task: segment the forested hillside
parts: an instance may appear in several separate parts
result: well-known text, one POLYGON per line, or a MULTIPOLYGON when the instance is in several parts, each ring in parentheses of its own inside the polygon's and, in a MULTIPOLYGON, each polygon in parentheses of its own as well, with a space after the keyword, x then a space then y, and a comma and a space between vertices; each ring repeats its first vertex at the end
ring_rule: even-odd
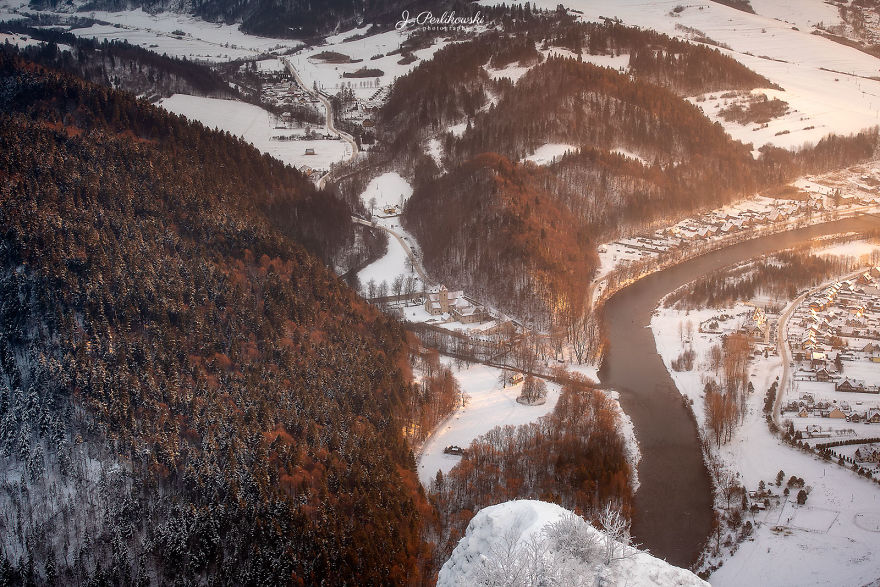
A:
MULTIPOLYGON (((400 20, 402 11, 409 10, 413 15, 424 10, 432 10, 438 17, 445 10, 457 10, 460 16, 469 9, 470 2, 466 0, 443 0, 439 2, 429 2, 425 0, 324 0, 317 2, 305 0, 89 0, 77 3, 80 10, 101 10, 116 11, 143 8, 146 12, 173 11, 192 14, 212 22, 241 23, 242 30, 249 33, 284 38, 301 38, 326 34, 336 31, 354 28, 365 22, 374 23, 380 26, 390 26, 400 20)), ((66 9, 65 2, 58 0, 31 0, 31 7, 42 9, 66 9)))
POLYGON ((7 22, 2 25, 2 31, 21 34, 46 43, 22 47, 19 51, 29 59, 44 66, 70 73, 91 82, 112 87, 150 98, 167 97, 175 93, 181 93, 222 98, 240 98, 239 93, 207 66, 185 60, 168 57, 123 41, 101 42, 52 29, 25 25, 19 22, 7 22), (59 45, 69 46, 71 50, 60 50, 59 45))
POLYGON ((404 223, 420 241, 428 270, 440 281, 459 285, 509 310, 555 319, 578 316, 595 264, 594 250, 597 243, 712 207, 804 173, 837 167, 872 156, 876 145, 875 131, 851 138, 830 138, 797 153, 762 147, 760 158, 753 157, 752 146, 736 142, 681 96, 723 89, 749 89, 773 85, 716 50, 613 24, 577 23, 562 13, 535 13, 509 23, 524 42, 511 43, 507 34, 491 33, 467 43, 448 46, 396 83, 382 115, 390 146, 386 155, 411 170, 416 189, 405 210, 404 223), (571 152, 551 165, 537 166, 521 161, 544 144, 572 145, 571 152), (624 73, 586 63, 585 54, 628 55, 629 69, 624 73), (515 82, 489 73, 489 69, 510 64, 531 68, 515 82), (436 139, 443 154, 437 162, 426 154, 427 141, 436 139), (552 56, 554 46, 577 54, 569 57, 552 56), (464 125, 462 133, 444 132, 449 125, 464 125))
POLYGON ((419 581, 426 548, 420 536, 426 504, 415 476, 410 450, 402 435, 404 413, 413 409, 405 339, 399 326, 360 300, 296 241, 325 256, 346 240, 346 211, 301 177, 238 141, 139 103, 129 96, 54 73, 0 51, 0 499, 5 518, 0 528, 0 584, 369 584, 419 581))

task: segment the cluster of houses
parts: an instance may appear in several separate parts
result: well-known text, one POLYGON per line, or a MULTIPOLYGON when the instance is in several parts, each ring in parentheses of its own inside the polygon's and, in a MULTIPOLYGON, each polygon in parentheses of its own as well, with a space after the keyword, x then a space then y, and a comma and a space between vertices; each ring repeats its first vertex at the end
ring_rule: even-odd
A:
POLYGON ((481 323, 492 318, 483 306, 477 305, 465 297, 463 291, 449 291, 443 284, 435 291, 427 294, 424 304, 425 309, 431 316, 437 316, 449 314, 453 320, 466 324, 481 323))
POLYGON ((760 196, 712 211, 698 218, 685 219, 672 226, 661 228, 653 232, 608 243, 598 248, 603 265, 616 265, 621 262, 637 261, 656 256, 664 252, 715 240, 729 235, 746 234, 766 227, 770 228, 790 223, 809 223, 811 218, 823 218, 839 210, 859 206, 877 206, 880 202, 880 181, 875 177, 876 171, 860 167, 837 172, 818 178, 806 178, 798 184, 799 192, 796 199, 775 198, 760 196))
POLYGON ((763 209, 758 206, 747 206, 743 209, 719 209, 708 213, 699 219, 691 219, 683 221, 665 230, 666 234, 684 241, 705 240, 715 236, 730 234, 758 227, 786 221, 796 217, 824 211, 824 200, 822 196, 817 195, 808 200, 802 201, 781 201, 776 205, 768 209, 763 209))
POLYGON ((855 278, 835 283, 809 297, 795 312, 789 326, 789 342, 793 350, 793 357, 799 369, 795 375, 795 379, 828 382, 834 382, 836 391, 872 393, 880 392, 877 385, 869 384, 844 375, 846 363, 860 361, 880 363, 880 267, 873 267, 855 278))
MULTIPOLYGON (((825 211, 825 197, 820 194, 811 194, 808 200, 775 200, 772 204, 750 201, 738 207, 730 207, 712 211, 698 218, 684 220, 675 225, 659 229, 653 233, 617 240, 604 248, 616 250, 618 255, 625 251, 624 258, 656 255, 675 247, 686 246, 692 242, 704 241, 778 223, 787 221, 825 211)), ((600 247, 600 253, 604 252, 600 247)))
POLYGON ((277 107, 305 106, 311 104, 317 104, 318 100, 297 85, 287 71, 261 71, 260 76, 262 80, 261 93, 261 100, 277 107))
POLYGON ((782 412, 794 412, 800 418, 828 418, 842 420, 854 423, 861 423, 880 424, 880 409, 875 407, 863 409, 853 409, 847 400, 839 402, 835 400, 831 402, 823 401, 816 401, 811 393, 802 393, 799 400, 790 402, 782 407, 782 412))

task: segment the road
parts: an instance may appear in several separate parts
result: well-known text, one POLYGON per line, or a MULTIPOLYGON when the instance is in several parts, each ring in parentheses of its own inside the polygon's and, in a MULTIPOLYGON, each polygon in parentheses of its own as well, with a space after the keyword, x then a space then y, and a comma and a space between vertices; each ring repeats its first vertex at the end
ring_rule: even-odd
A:
POLYGON ((790 351, 785 334, 786 329, 789 318, 809 293, 817 290, 811 290, 800 295, 788 305, 780 315, 777 326, 776 335, 778 352, 782 361, 782 373, 780 377, 773 408, 773 420, 778 430, 781 429, 780 418, 780 409, 783 397, 788 381, 790 366, 790 351))
POLYGON ((409 245, 401 235, 390 229, 377 223, 367 221, 352 215, 352 221, 359 224, 373 228, 377 228, 384 231, 395 238, 400 244, 410 260, 412 265, 422 282, 427 286, 433 285, 433 281, 428 277, 418 258, 414 253, 409 245))
MULTIPOLYGON (((353 162, 360 151, 357 144, 353 136, 336 128, 335 123, 332 104, 328 98, 323 94, 308 87, 304 82, 288 58, 282 58, 282 62, 291 74, 298 85, 311 96, 320 101, 325 109, 325 115, 326 123, 325 127, 328 132, 338 136, 349 144, 351 148, 351 153, 346 162, 353 162)), ((317 184, 319 188, 323 188, 332 173, 328 172, 318 180, 317 184)))
POLYGON ((804 300, 808 296, 825 289, 834 282, 847 280, 860 274, 866 270, 861 269, 848 275, 834 279, 805 292, 793 300, 782 312, 777 325, 776 336, 777 349, 782 360, 783 370, 779 382, 773 408, 773 420, 777 427, 781 429, 780 421, 782 400, 787 388, 791 361, 789 345, 785 333, 789 319, 796 309, 804 300))

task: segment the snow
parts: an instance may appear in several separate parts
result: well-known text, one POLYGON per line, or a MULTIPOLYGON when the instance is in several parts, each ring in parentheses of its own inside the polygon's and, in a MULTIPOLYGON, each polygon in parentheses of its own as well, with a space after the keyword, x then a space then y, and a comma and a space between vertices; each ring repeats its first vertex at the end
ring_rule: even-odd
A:
POLYGON ((618 428, 624 439, 626 445, 627 457, 627 461, 630 466, 632 490, 634 494, 639 489, 638 466, 641 459, 641 453, 633 424, 630 418, 624 411, 620 405, 619 400, 619 392, 615 391, 610 391, 611 397, 614 401, 614 405, 618 416, 618 428))
MULTIPOLYGON (((627 71, 629 64, 629 54, 611 55, 598 55, 583 54, 579 55, 567 49, 554 47, 538 51, 546 58, 551 57, 557 57, 579 59, 587 63, 591 63, 600 67, 607 67, 619 71, 627 71)), ((516 64, 510 64, 504 68, 498 69, 484 67, 490 78, 495 79, 507 78, 515 83, 536 64, 528 66, 520 66, 516 64)))
MULTIPOLYGON (((874 484, 837 465, 783 444, 770 433, 762 412, 764 394, 782 369, 779 357, 772 354, 767 359, 761 358, 752 361, 750 379, 757 391, 749 397, 749 412, 730 442, 721 447, 720 458, 738 473, 740 482, 748 489, 755 490, 761 479, 779 495, 782 489, 775 486, 775 475, 782 470, 786 479, 793 475, 803 478, 812 490, 804 507, 787 500, 754 515, 747 513, 745 517, 757 526, 752 538, 740 544, 735 553, 727 556, 722 567, 709 577, 715 587, 747 585, 865 585, 880 577, 880 560, 876 555, 880 538, 870 522, 880 516, 880 494, 874 484)), ((722 314, 738 316, 722 326, 725 331, 733 330, 749 307, 740 304, 732 308, 683 312, 660 307, 651 323, 658 349, 679 391, 691 399, 699 422, 703 421, 702 378, 716 375, 708 369, 705 353, 712 345, 720 343, 720 334, 697 333, 697 324, 722 314), (695 324, 691 342, 697 354, 694 372, 674 372, 669 365, 689 344, 678 335, 678 322, 695 324)), ((838 422, 823 418, 823 427, 838 422)), ((843 421, 840 425, 849 428, 857 426, 843 421)))
POLYGON ((365 205, 369 205, 370 201, 375 197, 377 213, 381 214, 381 210, 387 206, 398 206, 402 207, 412 194, 413 189, 406 179, 394 172, 388 172, 372 179, 367 186, 361 196, 361 200, 365 205))
POLYGON ((819 0, 750 0, 750 4, 757 14, 784 22, 802 29, 808 29, 820 23, 827 27, 841 23, 837 7, 832 4, 819 0))
POLYGON ((502 69, 485 68, 488 74, 489 74, 490 78, 495 79, 507 78, 514 82, 516 82, 526 73, 530 70, 532 66, 520 66, 513 64, 511 64, 502 69))
MULTIPOLYGON (((803 477, 813 489, 804 507, 788 502, 778 510, 773 509, 757 516, 763 523, 755 532, 753 541, 745 541, 739 549, 709 580, 717 587, 754 584, 759 585, 832 585, 836 586, 873 584, 880 573, 876 553, 880 538, 869 522, 880 514, 880 501, 876 487, 834 464, 824 464, 816 458, 787 447, 780 447, 766 460, 765 471, 775 468, 803 477), (789 531, 773 532, 773 526, 784 525, 789 531)), ((764 448, 773 449, 768 443, 764 448)))
POLYGON ((548 143, 539 147, 531 154, 523 160, 530 161, 539 165, 546 165, 554 163, 557 159, 561 157, 568 151, 576 151, 578 148, 574 145, 562 143, 548 143))
MULTIPOLYGON (((560 389, 558 385, 547 381, 547 401, 542 405, 530 406, 515 402, 521 391, 522 383, 502 389, 499 380, 501 370, 481 364, 473 364, 454 372, 455 376, 466 398, 465 406, 458 409, 447 421, 440 426, 424 445, 418 464, 419 477, 426 486, 434 479, 438 470, 446 474, 460 461, 460 457, 443 453, 443 449, 448 446, 468 447, 473 440, 497 426, 528 424, 551 412, 558 401, 560 389)), ((445 362, 452 361, 444 357, 445 362)))
POLYGON ((275 58, 269 59, 260 60, 256 62, 257 69, 262 72, 282 72, 286 70, 284 63, 280 59, 275 58))
POLYGON ((388 248, 385 255, 358 272, 358 279, 363 287, 371 280, 378 285, 384 281, 390 286, 394 280, 399 275, 412 275, 407 266, 408 255, 400 244, 393 236, 389 236, 388 243, 388 248))
POLYGON ((291 136, 299 133, 292 130, 276 129, 277 123, 274 116, 266 110, 258 106, 238 101, 199 97, 182 94, 176 94, 161 101, 160 106, 170 111, 201 122, 210 128, 218 128, 236 136, 241 137, 261 151, 283 162, 298 168, 305 166, 315 169, 326 169, 333 163, 343 160, 350 156, 351 148, 347 142, 339 140, 289 140, 285 141, 271 140, 275 136, 291 136), (314 149, 315 155, 305 155, 307 148, 314 149))
POLYGON ((17 47, 22 48, 31 46, 40 45, 41 41, 32 38, 24 34, 18 34, 0 33, 0 45, 8 43, 17 47))
MULTIPOLYGON (((379 226, 400 236, 415 254, 419 255, 415 239, 400 226, 399 217, 402 207, 412 194, 413 189, 406 179, 394 172, 387 172, 371 180, 361 195, 361 199, 365 206, 370 207, 370 202, 375 198, 375 207, 373 221, 379 226), (394 210, 390 215, 385 213, 385 208, 394 210)), ((390 285, 397 276, 417 276, 410 268, 407 252, 396 237, 389 233, 387 253, 357 273, 360 284, 365 285, 371 280, 378 285, 384 281, 390 285)))
POLYGON ((82 14, 110 24, 96 24, 86 28, 73 29, 69 31, 79 36, 99 39, 123 39, 129 42, 170 56, 216 62, 247 58, 277 50, 291 49, 301 45, 299 41, 254 36, 243 33, 236 24, 226 24, 210 23, 195 17, 171 12, 146 13, 141 9, 117 12, 91 11, 82 14), (178 31, 183 32, 184 36, 173 34, 178 31))
MULTIPOLYGON (((686 312, 669 308, 658 308, 652 317, 650 326, 654 334, 658 352, 662 358, 679 391, 693 401, 693 409, 702 427, 704 408, 703 391, 704 387, 703 378, 708 368, 704 366, 708 361, 706 354, 712 346, 721 342, 720 335, 699 332, 700 324, 719 318, 723 314, 733 317, 719 325, 726 331, 735 331, 744 321, 747 314, 754 309, 739 303, 736 307, 722 310, 712 309, 693 310, 686 312), (694 370, 678 372, 671 369, 671 364, 686 348, 693 348, 697 353, 694 370), (688 335, 689 327, 693 334, 688 335)), ((711 371, 712 376, 717 375, 711 371)))
POLYGON ((450 126, 447 130, 451 133, 456 137, 461 137, 467 129, 468 124, 466 120, 465 122, 450 126))
POLYGON ((27 8, 30 0, 5 0, 0 3, 0 21, 13 21, 25 18, 19 13, 23 8, 27 8))
MULTIPOLYGON (((618 55, 598 55, 582 54, 580 58, 585 62, 593 64, 600 67, 605 67, 619 71, 623 71, 628 70, 629 66, 630 55, 625 53, 618 55)), ((560 55, 564 57, 568 51, 561 53, 558 49, 551 52, 560 55)))
POLYGON ((427 143, 426 150, 427 154, 434 160, 438 167, 442 165, 443 147, 440 141, 436 138, 431 138, 427 143))
POLYGON ((470 522, 466 533, 441 569, 438 578, 437 586, 502 584, 507 585, 623 585, 702 586, 707 584, 689 571, 677 568, 646 553, 631 549, 631 556, 604 566, 599 556, 586 550, 584 545, 591 540, 601 542, 605 536, 583 519, 555 504, 532 500, 521 500, 501 503, 481 510, 470 522), (552 531, 557 524, 566 530, 561 533, 552 531))
POLYGON ((364 28, 329 37, 325 44, 304 49, 290 56, 290 61, 309 88, 314 87, 329 94, 336 94, 343 86, 350 87, 358 98, 370 99, 379 88, 389 86, 395 78, 405 75, 421 62, 431 58, 435 52, 447 44, 447 41, 440 41, 429 47, 414 51, 415 61, 407 64, 399 64, 403 56, 399 53, 392 53, 400 48, 402 42, 406 40, 407 35, 401 31, 393 30, 355 40, 346 40, 358 33, 364 34, 364 28), (382 70, 383 76, 378 76, 379 86, 374 85, 376 78, 346 78, 343 74, 355 72, 363 67, 382 70), (340 53, 357 61, 352 63, 328 63, 315 56, 326 51, 340 53))
POLYGON ((880 244, 869 242, 865 240, 855 240, 845 243, 826 247, 813 251, 813 254, 820 256, 841 256, 852 257, 859 259, 865 256, 869 256, 874 252, 880 250, 880 244))
MULTIPOLYGON (((567 7, 581 11, 583 20, 597 20, 601 17, 618 17, 627 25, 651 29, 673 36, 688 38, 681 26, 699 30, 708 37, 731 49, 720 49, 751 69, 783 87, 785 92, 762 91, 770 97, 778 96, 789 104, 791 113, 759 130, 722 121, 723 126, 736 138, 759 147, 767 143, 786 148, 796 148, 807 142, 815 143, 828 133, 849 134, 877 124, 880 119, 880 82, 869 78, 878 75, 879 59, 811 33, 808 23, 823 20, 827 26, 834 8, 817 0, 796 2, 792 0, 759 2, 755 9, 767 10, 767 16, 746 13, 717 3, 692 4, 676 15, 671 11, 679 2, 670 0, 646 3, 642 0, 621 0, 612 4, 601 0, 568 0, 562 3, 567 7), (797 21, 802 30, 793 30, 791 24, 775 19, 786 16, 797 21)), ((560 0, 536 0, 531 3, 535 7, 554 11, 560 0)), ((718 119, 714 108, 702 103, 707 115, 714 120, 718 119)), ((482 4, 499 4, 499 0, 482 0, 482 4)))
MULTIPOLYGON (((416 60, 407 64, 398 64, 403 55, 395 52, 408 37, 408 33, 394 30, 355 40, 348 40, 353 36, 367 33, 367 27, 342 32, 327 38, 325 44, 305 48, 301 41, 257 36, 243 33, 237 24, 221 24, 208 22, 192 16, 169 12, 149 13, 139 9, 118 12, 88 11, 78 15, 96 19, 104 23, 70 30, 74 35, 101 40, 121 39, 162 54, 199 61, 220 62, 298 51, 288 57, 308 88, 315 87, 333 95, 344 86, 351 88, 359 99, 372 99, 378 89, 389 87, 395 78, 404 75, 449 42, 441 41, 429 47, 412 52, 416 60), (335 51, 352 57, 358 62, 339 64, 327 63, 313 56, 325 51, 335 51), (378 87, 374 78, 345 78, 344 73, 351 73, 363 67, 382 69, 378 87)), ((32 11, 23 0, 0 0, 0 13, 5 19, 19 18, 27 14, 53 14, 64 18, 70 16, 67 8, 54 11, 32 11)), ((275 70, 279 65, 266 63, 265 67, 275 70)))

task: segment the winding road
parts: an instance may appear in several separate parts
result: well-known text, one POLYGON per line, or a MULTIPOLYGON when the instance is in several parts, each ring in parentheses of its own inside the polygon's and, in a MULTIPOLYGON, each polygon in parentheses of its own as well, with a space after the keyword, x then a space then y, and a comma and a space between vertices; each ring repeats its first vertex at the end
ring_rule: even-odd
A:
MULTIPOLYGON (((332 104, 327 96, 318 91, 309 88, 303 81, 299 74, 293 66, 289 59, 285 57, 281 59, 285 66, 293 77, 297 84, 308 94, 321 102, 325 109, 325 117, 326 123, 325 127, 327 131, 338 136, 349 144, 351 148, 351 153, 347 160, 349 162, 354 161, 359 153, 359 148, 356 141, 353 136, 336 128, 335 123, 332 104)), ((332 172, 333 171, 329 171, 318 180, 317 185, 320 189, 324 187, 332 172)))
POLYGON ((384 231, 395 238, 399 242, 423 284, 431 287, 434 283, 428 276, 421 264, 419 259, 412 250, 409 245, 402 236, 389 228, 377 223, 367 221, 355 216, 350 216, 353 222, 372 228, 376 228, 384 231))

